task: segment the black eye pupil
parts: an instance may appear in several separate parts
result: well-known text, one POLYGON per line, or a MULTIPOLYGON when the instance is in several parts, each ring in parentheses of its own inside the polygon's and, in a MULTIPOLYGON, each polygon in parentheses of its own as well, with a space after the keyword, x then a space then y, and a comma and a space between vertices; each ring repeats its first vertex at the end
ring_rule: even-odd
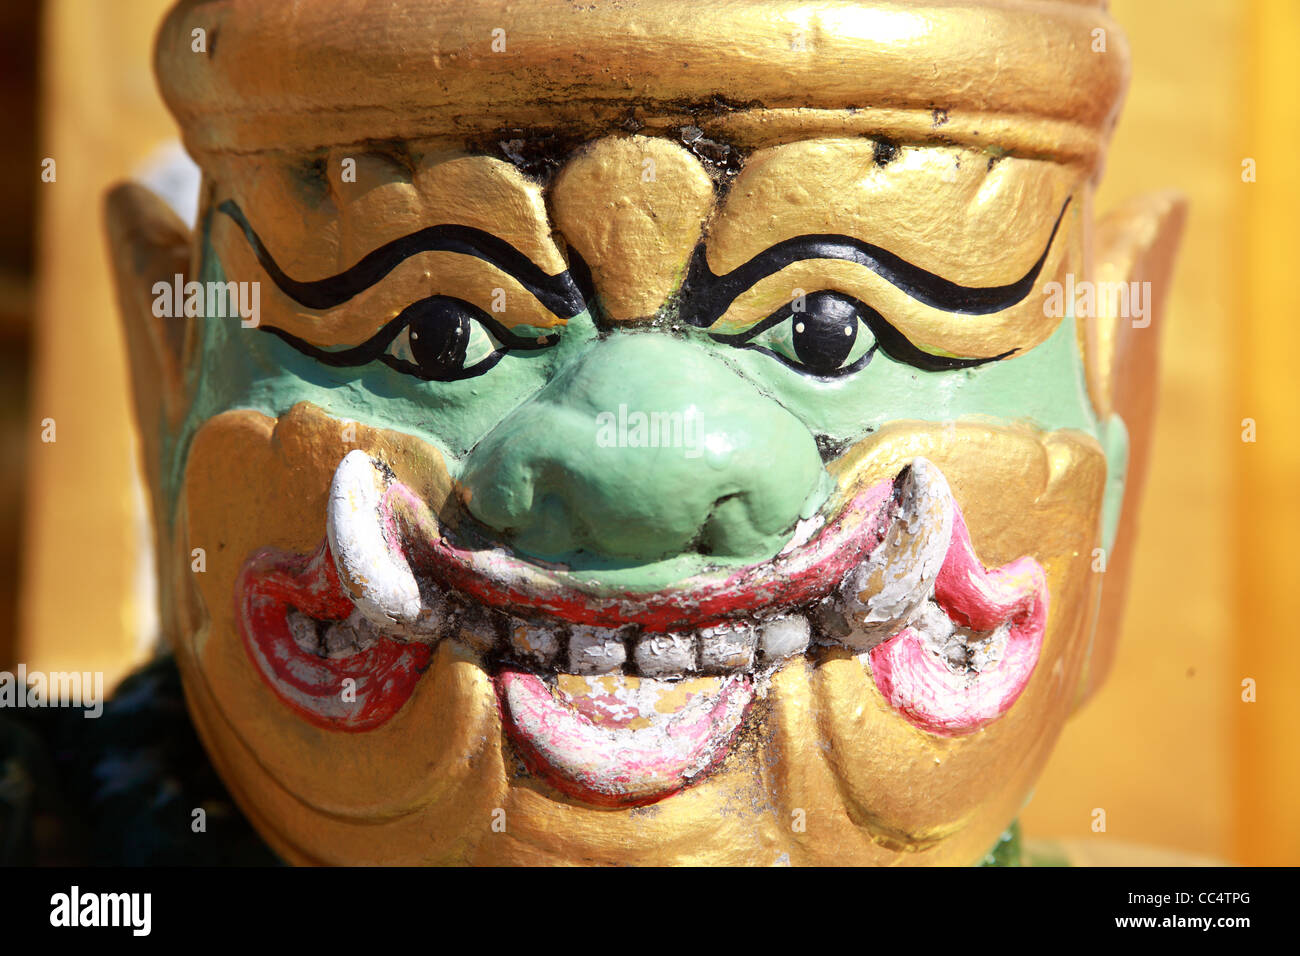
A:
POLYGON ((421 370, 434 379, 458 372, 463 368, 470 334, 470 318, 461 307, 447 299, 431 298, 417 304, 415 314, 408 319, 408 331, 411 354, 421 370))
POLYGON ((805 310, 792 312, 793 329, 792 338, 795 352, 800 362, 815 374, 827 375, 839 369, 847 359, 856 340, 859 320, 855 307, 839 296, 821 293, 807 297, 805 310))

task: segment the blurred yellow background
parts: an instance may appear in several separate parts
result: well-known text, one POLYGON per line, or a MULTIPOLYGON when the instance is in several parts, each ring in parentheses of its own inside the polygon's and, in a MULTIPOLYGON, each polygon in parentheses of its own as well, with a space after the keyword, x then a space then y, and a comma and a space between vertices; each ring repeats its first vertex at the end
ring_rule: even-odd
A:
MULTIPOLYGON (((1300 220, 1300 3, 1295 0, 1112 0, 1112 13, 1130 37, 1134 77, 1103 181, 1099 212, 1143 192, 1174 186, 1189 195, 1192 207, 1166 319, 1161 403, 1123 640, 1108 683, 1069 725, 1022 819, 1026 835, 1166 848, 1238 863, 1300 863, 1300 745, 1300 678, 1289 654, 1291 596, 1298 583, 1291 542, 1300 539, 1300 394, 1288 366, 1295 340, 1289 291, 1300 257, 1294 233, 1300 220), (1106 810, 1106 833, 1093 833, 1094 809, 1106 810), (1254 420, 1258 441, 1243 442, 1243 419, 1254 420), (1257 701, 1241 699, 1246 678, 1256 681, 1257 701), (1246 159, 1255 160, 1257 182, 1242 181, 1246 159)), ((9 117, 27 107, 36 71, 22 71, 23 36, 41 55, 37 138, 5 147, 6 180, 36 183, 36 270, 21 245, 32 198, 17 187, 0 193, 6 215, 0 267, 0 358, 6 371, 0 486, 9 491, 0 524, 0 668, 103 669, 110 683, 146 654, 154 631, 143 499, 138 492, 123 352, 102 240, 101 198, 108 183, 134 173, 174 132, 151 79, 151 41, 166 0, 12 2, 4 16, 9 117), (56 158, 57 183, 41 183, 39 162, 56 158), (56 442, 40 440, 46 418, 57 421, 56 442), (32 385, 25 403, 21 391, 29 367, 32 385), (25 475, 26 503, 16 494, 25 475)))
POLYGON ((1298 564, 1290 545, 1300 537, 1300 390, 1288 365, 1296 340, 1290 291, 1300 256, 1295 232, 1300 213, 1300 4, 1292 0, 1112 0, 1111 11, 1130 37, 1134 74, 1097 203, 1101 211, 1139 193, 1173 186, 1190 196, 1190 212, 1164 328, 1160 404, 1124 632, 1108 683, 1068 726, 1022 820, 1027 834, 1142 843, 1251 864, 1300 864, 1300 682, 1287 647, 1298 564), (1093 809, 1106 810, 1106 833, 1092 832, 1093 809), (1243 442, 1243 419, 1256 422, 1257 442, 1243 442), (1257 702, 1242 701, 1245 678, 1256 681, 1257 702), (1254 159, 1257 182, 1243 182, 1243 160, 1254 159))

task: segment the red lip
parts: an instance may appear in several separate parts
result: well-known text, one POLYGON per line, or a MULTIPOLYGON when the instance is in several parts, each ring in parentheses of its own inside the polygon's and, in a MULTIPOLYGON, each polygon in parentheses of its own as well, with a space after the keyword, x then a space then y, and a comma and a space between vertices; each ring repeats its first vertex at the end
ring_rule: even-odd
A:
MULTIPOLYGON (((525 615, 543 614, 572 623, 619 626, 635 622, 648 632, 712 624, 734 613, 786 606, 818 598, 879 543, 884 531, 891 481, 885 480, 862 492, 810 541, 771 561, 723 574, 703 575, 658 593, 599 595, 578 589, 567 572, 548 570, 499 551, 473 549, 446 536, 425 503, 399 482, 390 485, 381 508, 391 518, 415 525, 399 536, 408 550, 403 556, 424 574, 488 606, 525 615)), ((378 634, 372 646, 344 658, 322 657, 295 642, 287 617, 294 608, 319 622, 340 621, 352 614, 355 606, 342 587, 328 540, 309 556, 264 549, 251 557, 240 574, 235 591, 237 618, 245 647, 267 683, 285 703, 311 723, 327 729, 360 732, 383 725, 404 705, 431 659, 431 646, 378 634)))
POLYGON ((576 624, 611 627, 635 624, 649 634, 681 629, 692 630, 717 624, 731 615, 760 613, 766 608, 784 609, 820 598, 880 543, 889 518, 883 506, 893 485, 886 479, 861 492, 809 541, 777 557, 728 573, 702 574, 655 593, 620 592, 601 594, 579 584, 571 572, 544 568, 498 549, 474 546, 447 534, 426 504, 399 482, 389 486, 384 507, 399 512, 410 527, 403 537, 409 543, 412 568, 486 605, 523 617, 545 616, 576 624))
MULTIPOLYGON (((412 590, 415 572, 435 592, 456 591, 478 604, 520 617, 615 628, 632 624, 649 633, 707 627, 733 616, 761 617, 766 609, 785 611, 825 598, 860 564, 894 559, 894 551, 879 551, 899 529, 912 534, 902 515, 920 493, 951 511, 932 528, 949 528, 932 581, 931 600, 950 621, 971 631, 1005 633, 1004 651, 964 670, 953 670, 925 640, 946 640, 939 623, 905 626, 864 654, 877 687, 890 705, 918 728, 943 737, 972 733, 1004 714, 1024 690, 1036 665, 1045 631, 1048 600, 1046 577, 1039 563, 1027 557, 987 571, 975 555, 963 517, 940 472, 921 458, 898 477, 862 490, 818 532, 772 559, 739 570, 705 573, 653 594, 597 588, 561 568, 539 566, 489 544, 448 532, 422 499, 388 472, 367 504, 348 498, 346 462, 353 459, 352 478, 366 480, 371 460, 349 456, 338 471, 333 496, 363 523, 372 519, 385 533, 340 538, 340 551, 362 562, 354 580, 372 604, 373 568, 388 568, 412 590)), ((237 582, 236 599, 243 642, 266 681, 286 703, 316 726, 345 731, 366 731, 386 722, 404 705, 431 659, 431 645, 377 633, 345 657, 299 645, 294 628, 306 646, 320 633, 303 635, 295 609, 317 622, 340 622, 357 610, 340 579, 329 539, 310 557, 263 550, 250 559, 237 582)), ((529 767, 565 791, 590 802, 626 806, 652 802, 697 780, 724 756, 755 690, 749 680, 703 696, 714 710, 687 710, 665 722, 654 706, 641 711, 654 732, 592 724, 571 702, 564 703, 535 675, 503 666, 494 677, 506 728, 529 767)), ((395 613, 380 602, 366 612, 383 622, 409 609, 399 587, 395 613)), ((992 633, 961 638, 992 643, 992 633)), ((445 631, 450 619, 435 617, 436 630, 445 631)), ((331 524, 332 534, 354 525, 331 524)))
POLYGON ((302 649, 293 638, 287 617, 294 608, 319 621, 341 621, 351 614, 355 605, 342 591, 328 543, 323 543, 312 556, 305 556, 266 549, 252 556, 241 572, 235 588, 236 614, 245 648, 280 699, 314 725, 328 729, 355 732, 373 729, 388 721, 405 703, 431 659, 431 647, 421 643, 406 643, 379 634, 371 646, 346 657, 326 658, 302 649))

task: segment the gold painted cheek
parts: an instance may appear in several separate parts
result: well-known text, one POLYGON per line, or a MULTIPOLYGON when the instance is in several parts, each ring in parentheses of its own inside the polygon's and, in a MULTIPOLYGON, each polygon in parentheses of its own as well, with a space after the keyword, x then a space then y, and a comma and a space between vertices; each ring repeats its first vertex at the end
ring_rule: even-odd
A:
POLYGON ((600 139, 584 153, 569 161, 552 187, 551 198, 555 225, 589 266, 604 315, 617 321, 652 317, 680 284, 714 199, 712 182, 697 159, 680 146, 663 139, 635 136, 600 139))
POLYGON ((477 864, 555 864, 745 866, 778 864, 787 850, 784 821, 766 811, 770 798, 759 783, 761 756, 750 742, 740 742, 724 765, 694 785, 647 808, 613 811, 560 798, 533 778, 521 776, 513 779, 505 808, 510 837, 482 840, 470 862, 477 864))
POLYGON ((271 764, 271 755, 252 748, 226 721, 206 682, 191 699, 204 742, 243 810, 275 851, 294 864, 369 865, 411 865, 465 862, 475 844, 490 837, 494 809, 507 805, 507 772, 498 742, 501 732, 490 678, 454 642, 443 642, 405 709, 379 731, 359 736, 319 731, 296 752, 294 778, 278 774, 284 763, 271 764), (358 748, 325 737, 355 737, 358 748), (332 802, 316 798, 327 790, 332 791, 332 802))
MULTIPOLYGON (((497 744, 500 735, 494 693, 480 669, 445 641, 407 703, 390 721, 368 733, 349 733, 317 729, 288 708, 265 683, 247 655, 236 621, 233 595, 236 578, 247 557, 265 546, 305 554, 314 551, 324 538, 325 500, 335 466, 347 451, 359 446, 392 463, 408 483, 433 502, 446 502, 451 484, 437 451, 411 437, 355 425, 355 442, 348 442, 344 423, 303 402, 277 421, 248 410, 226 412, 206 422, 196 436, 186 470, 185 497, 189 535, 176 559, 188 563, 191 548, 205 548, 206 571, 192 576, 209 619, 177 648, 190 697, 206 739, 253 818, 269 821, 262 831, 285 835, 274 839, 313 845, 327 828, 336 848, 346 843, 336 817, 357 822, 399 818, 426 807, 473 820, 472 808, 498 798, 504 779, 497 744)), ((463 829, 446 835, 447 840, 464 838, 463 829)))
POLYGON ((1073 704, 1089 649, 1100 577, 1092 571, 1092 549, 1096 546, 1105 473, 1104 455, 1092 438, 1068 430, 1044 434, 1026 426, 892 424, 842 457, 837 471, 858 476, 883 475, 919 454, 942 469, 966 518, 976 552, 988 568, 1029 554, 1045 568, 1050 590, 1049 616, 1041 655, 1026 689, 1007 714, 970 736, 944 739, 921 731, 888 705, 878 690, 865 662, 846 651, 828 651, 810 680, 820 730, 849 815, 882 845, 920 851, 960 831, 960 840, 991 845, 1025 800, 1073 704))

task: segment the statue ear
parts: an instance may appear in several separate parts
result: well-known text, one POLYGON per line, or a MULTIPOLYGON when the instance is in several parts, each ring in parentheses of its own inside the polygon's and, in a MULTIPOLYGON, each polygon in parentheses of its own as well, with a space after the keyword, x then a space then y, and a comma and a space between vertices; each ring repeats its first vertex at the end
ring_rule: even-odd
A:
POLYGON ((183 362, 191 323, 184 317, 183 310, 154 308, 159 297, 154 287, 164 283, 169 291, 166 302, 171 303, 178 276, 183 287, 191 256, 191 232, 163 199, 137 183, 122 183, 110 190, 105 205, 110 257, 125 334, 137 418, 142 444, 146 473, 151 487, 157 492, 162 435, 176 428, 187 404, 183 362))
MULTIPOLYGON (((1099 288, 1103 282, 1137 284, 1146 304, 1145 315, 1100 313, 1092 330, 1093 395, 1099 399, 1101 417, 1119 416, 1127 432, 1128 457, 1118 531, 1106 561, 1099 617, 1092 655, 1081 699, 1089 697, 1105 679, 1115 652, 1126 594, 1138 512, 1146 475, 1158 381, 1158 345, 1173 266, 1186 217, 1186 200, 1178 193, 1165 192, 1144 196, 1112 212, 1098 222, 1094 276, 1099 288)), ((1101 303, 1112 307, 1116 301, 1100 295, 1101 303)))
POLYGON ((1175 258, 1186 217, 1186 199, 1176 192, 1163 192, 1139 198, 1106 215, 1097 225, 1094 277, 1096 283, 1136 283, 1150 291, 1144 316, 1108 314, 1106 308, 1119 300, 1099 295, 1101 311, 1096 323, 1096 394, 1110 405, 1099 412, 1118 412, 1131 432, 1137 424, 1148 425, 1156 389, 1155 370, 1162 317, 1175 258))

